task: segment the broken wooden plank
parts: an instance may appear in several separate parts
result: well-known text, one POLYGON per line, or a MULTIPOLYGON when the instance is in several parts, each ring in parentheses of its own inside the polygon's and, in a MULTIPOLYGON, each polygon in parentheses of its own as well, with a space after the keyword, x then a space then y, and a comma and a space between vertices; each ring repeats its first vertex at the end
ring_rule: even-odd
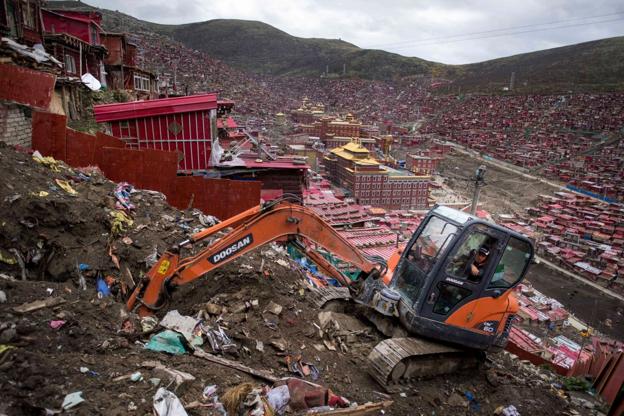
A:
POLYGON ((61 297, 53 297, 26 303, 21 305, 13 308, 14 311, 18 313, 25 313, 34 311, 45 308, 59 305, 65 303, 65 299, 61 297))
POLYGON ((244 372, 251 375, 273 383, 280 379, 265 371, 257 370, 237 362, 213 355, 202 350, 198 348, 196 348, 193 355, 204 359, 211 362, 244 372))
POLYGON ((362 416, 367 415, 372 413, 376 413, 383 409, 390 407, 393 403, 393 401, 381 401, 383 402, 369 403, 355 407, 353 407, 342 409, 337 409, 324 412, 314 413, 317 415, 329 415, 352 416, 362 416))

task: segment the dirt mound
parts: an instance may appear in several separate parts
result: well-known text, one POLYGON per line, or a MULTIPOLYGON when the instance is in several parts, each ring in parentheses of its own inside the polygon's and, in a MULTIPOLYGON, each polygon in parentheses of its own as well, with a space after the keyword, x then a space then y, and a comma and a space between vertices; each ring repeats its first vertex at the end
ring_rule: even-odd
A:
POLYGON ((134 277, 145 270, 145 258, 154 252, 155 247, 160 253, 174 243, 183 240, 187 232, 201 226, 197 216, 182 213, 167 205, 162 194, 150 191, 138 191, 131 194, 130 199, 135 208, 127 212, 133 222, 133 226, 125 226, 127 231, 114 234, 112 230, 113 214, 117 212, 114 193, 116 184, 107 180, 96 170, 73 170, 60 162, 52 166, 45 166, 34 161, 30 155, 18 152, 0 143, 0 177, 4 178, 0 185, 0 216, 1 220, 0 247, 0 272, 21 274, 20 261, 24 263, 26 279, 33 280, 65 281, 69 279, 78 279, 78 266, 85 263, 93 273, 120 274, 113 258, 106 253, 112 252, 119 260, 121 269, 126 265, 134 277), (75 191, 74 195, 63 189, 60 184, 66 183, 75 191))
MULTIPOLYGON (((157 194, 140 190, 129 197, 135 207, 129 214, 134 222, 119 233, 111 231, 111 212, 116 212, 115 185, 95 173, 83 173, 60 166, 57 172, 32 160, 31 156, 0 145, 1 208, 0 266, 0 312, 0 415, 46 414, 44 409, 59 410, 67 393, 81 392, 85 401, 69 411, 76 414, 98 415, 152 414, 152 400, 159 386, 174 390, 191 415, 219 414, 208 406, 190 409, 188 405, 201 399, 204 388, 215 383, 219 393, 245 382, 262 383, 246 373, 189 354, 169 355, 144 348, 153 333, 141 334, 138 325, 127 331, 128 317, 121 294, 101 298, 96 289, 96 273, 120 279, 126 266, 135 279, 148 270, 145 259, 156 247, 159 253, 201 224, 195 215, 174 210, 157 194), (169 368, 191 374, 195 379, 175 388, 163 373, 145 361, 156 361, 169 368), (77 265, 82 263, 91 266, 84 273, 86 289, 80 288, 77 265), (27 279, 21 281, 22 260, 27 279), (76 196, 69 195, 67 185, 76 191, 76 196)), ((316 382, 359 404, 390 399, 395 402, 385 413, 392 415, 437 414, 491 414, 500 406, 515 405, 520 414, 559 414, 575 407, 557 388, 558 379, 548 372, 523 364, 507 355, 494 356, 477 370, 421 381, 388 398, 366 371, 366 355, 382 337, 364 321, 343 333, 320 331, 322 325, 304 278, 280 246, 269 245, 174 291, 167 308, 158 312, 161 319, 170 309, 200 319, 203 325, 222 328, 234 345, 222 357, 267 373, 275 377, 298 376, 292 370, 299 369, 310 382, 318 371, 316 382)), ((205 338, 201 348, 212 353, 212 346, 205 338)), ((338 319, 346 327, 350 319, 338 319)))

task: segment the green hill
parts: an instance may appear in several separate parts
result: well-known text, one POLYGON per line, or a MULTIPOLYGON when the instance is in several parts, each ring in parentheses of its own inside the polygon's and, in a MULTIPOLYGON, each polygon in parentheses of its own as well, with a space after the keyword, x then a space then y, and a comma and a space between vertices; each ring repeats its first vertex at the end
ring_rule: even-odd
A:
POLYGON ((342 40, 295 37, 263 22, 226 19, 219 19, 183 25, 164 25, 143 21, 116 11, 95 8, 79 1, 48 1, 48 6, 100 11, 103 15, 103 25, 106 30, 125 32, 154 32, 172 37, 190 48, 202 51, 234 67, 253 72, 277 75, 306 76, 318 77, 328 69, 330 77, 342 76, 344 68, 348 77, 386 80, 427 75, 452 81, 449 86, 441 88, 439 92, 500 92, 509 85, 511 76, 515 73, 515 92, 611 91, 624 89, 624 37, 617 37, 506 57, 468 65, 446 65, 378 50, 363 49, 342 40))
POLYGON ((175 39, 194 49, 200 50, 229 64, 250 71, 280 75, 319 76, 327 70, 330 75, 342 75, 345 69, 348 76, 379 79, 388 79, 418 74, 428 74, 437 64, 416 58, 410 58, 383 51, 362 49, 345 41, 332 39, 298 38, 262 22, 252 21, 219 19, 203 22, 176 26, 170 33, 175 39))
POLYGON ((482 91, 486 92, 501 91, 503 87, 508 87, 513 73, 515 80, 515 92, 609 91, 624 90, 624 36, 599 40, 528 53, 471 64, 445 67, 441 72, 453 80, 453 90, 460 88, 464 91, 482 91))

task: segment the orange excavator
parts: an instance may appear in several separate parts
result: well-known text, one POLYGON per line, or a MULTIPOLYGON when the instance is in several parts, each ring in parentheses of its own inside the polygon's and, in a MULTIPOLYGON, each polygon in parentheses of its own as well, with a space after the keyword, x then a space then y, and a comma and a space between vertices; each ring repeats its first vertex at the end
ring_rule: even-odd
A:
POLYGON ((317 290, 319 307, 331 300, 349 298, 365 311, 365 315, 387 338, 375 346, 368 356, 370 374, 388 391, 409 379, 447 373, 473 365, 477 352, 496 350, 505 346, 513 318, 520 307, 512 291, 523 279, 533 258, 533 245, 527 237, 514 231, 444 206, 437 206, 430 210, 406 245, 398 248, 386 264, 381 258, 369 257, 351 244, 315 212, 302 206, 282 200, 252 208, 196 234, 165 252, 135 288, 127 302, 128 310, 136 310, 144 317, 166 307, 172 289, 195 280, 212 271, 257 248, 277 240, 306 241, 322 248, 362 271, 353 282, 313 249, 304 252, 325 273, 340 282, 343 287, 337 288, 330 287, 317 290), (221 235, 193 256, 180 258, 180 250, 217 235, 221 235))

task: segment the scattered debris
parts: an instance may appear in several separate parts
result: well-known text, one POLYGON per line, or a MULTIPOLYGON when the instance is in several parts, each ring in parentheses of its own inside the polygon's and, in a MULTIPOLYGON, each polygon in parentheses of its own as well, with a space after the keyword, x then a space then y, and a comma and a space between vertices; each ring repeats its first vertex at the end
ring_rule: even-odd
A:
POLYGON ((186 345, 184 336, 174 331, 166 330, 152 336, 145 346, 148 349, 153 351, 164 352, 176 355, 186 354, 188 350, 186 345))
POLYGON ((176 395, 170 391, 162 387, 160 387, 154 396, 153 401, 153 407, 156 416, 186 416, 188 415, 182 404, 176 395))
POLYGON ((215 356, 204 351, 198 348, 196 348, 193 354, 198 357, 202 358, 208 361, 227 367, 238 370, 251 375, 273 383, 277 381, 278 378, 264 371, 254 369, 234 361, 229 360, 224 358, 215 356))
POLYGON ((166 379, 168 380, 166 384, 169 384, 174 381, 176 389, 181 385, 186 382, 194 381, 195 377, 188 373, 178 370, 172 369, 163 365, 162 363, 155 361, 147 361, 142 363, 141 362, 141 367, 146 367, 152 369, 152 374, 158 377, 154 378, 160 383, 161 380, 166 379))
POLYGON ((65 303, 65 299, 61 297, 52 297, 47 299, 39 300, 35 301, 18 306, 13 308, 14 311, 18 313, 26 313, 35 311, 41 309, 56 306, 65 303))
POLYGON ((511 405, 507 406, 499 406, 494 412, 495 415, 506 416, 521 416, 520 414, 514 405, 511 405))
POLYGON ((53 329, 57 330, 59 329, 66 324, 66 321, 62 320, 53 320, 51 321, 50 322, 50 327, 53 329))
POLYGON ((85 400, 82 396, 82 391, 78 391, 66 395, 61 406, 63 410, 67 410, 72 408, 84 402, 85 400))
POLYGON ((277 304, 272 301, 270 301, 266 308, 267 311, 275 315, 280 315, 283 309, 283 308, 281 305, 277 304))
POLYGON ((188 342, 189 342, 193 345, 201 345, 203 342, 202 337, 195 334, 195 330, 199 323, 197 320, 189 316, 183 316, 176 310, 172 310, 167 313, 164 318, 160 321, 159 325, 165 328, 178 332, 184 336, 188 342))

